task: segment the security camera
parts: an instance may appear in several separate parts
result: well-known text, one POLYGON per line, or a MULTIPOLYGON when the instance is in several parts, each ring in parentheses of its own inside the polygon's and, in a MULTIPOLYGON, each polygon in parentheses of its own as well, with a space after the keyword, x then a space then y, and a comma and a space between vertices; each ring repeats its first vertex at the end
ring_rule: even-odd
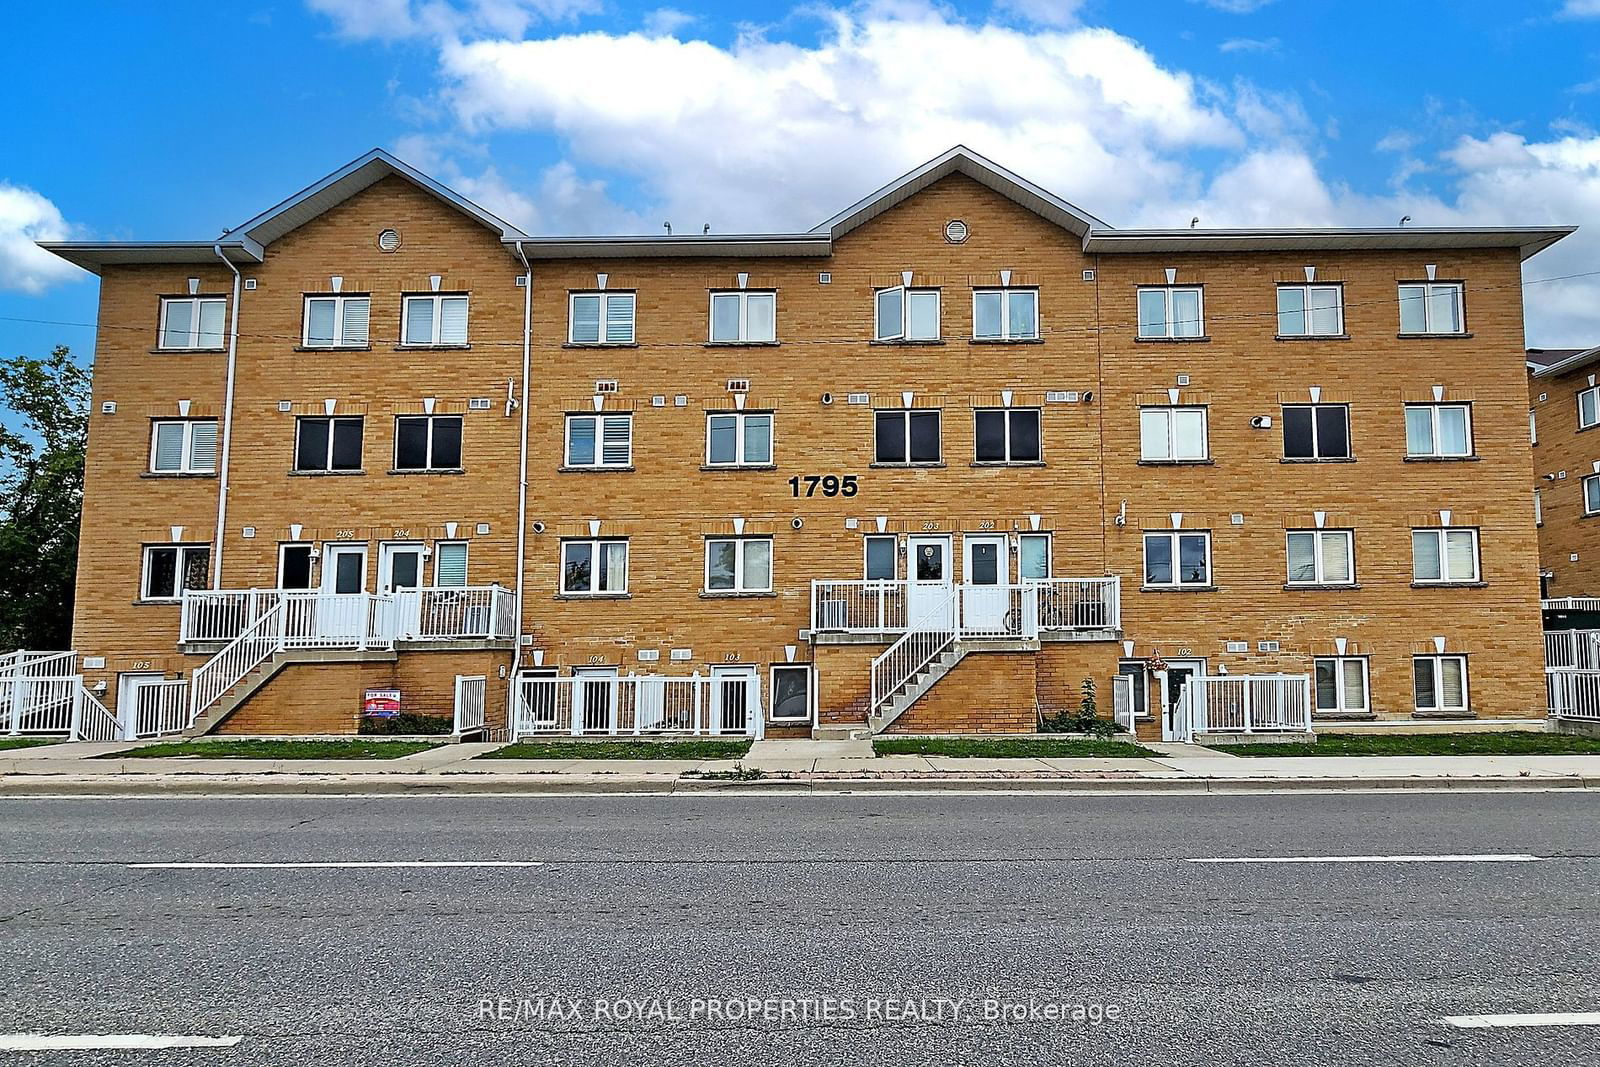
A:
POLYGON ((1260 415, 1251 418, 1250 423, 1251 427, 1257 429, 1263 429, 1270 428, 1273 423, 1272 416, 1260 415))
POLYGON ((791 527, 796 530, 798 530, 802 528, 804 524, 804 520, 798 516, 791 519, 791 527))
POLYGON ((541 534, 545 532, 546 526, 544 522, 540 521, 534 521, 531 526, 532 531, 537 534, 541 534))
POLYGON ((825 406, 833 404, 833 398, 832 394, 828 392, 824 392, 820 397, 820 402, 825 406))

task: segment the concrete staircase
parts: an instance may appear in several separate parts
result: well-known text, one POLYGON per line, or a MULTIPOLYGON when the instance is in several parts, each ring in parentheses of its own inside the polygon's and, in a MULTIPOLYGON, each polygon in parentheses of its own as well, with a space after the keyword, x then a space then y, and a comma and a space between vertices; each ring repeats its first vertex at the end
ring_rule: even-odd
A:
POLYGON ((399 658, 395 650, 315 649, 280 649, 233 685, 209 708, 198 716, 193 724, 180 735, 184 737, 197 737, 214 731, 229 717, 287 667, 300 664, 371 662, 394 662, 399 658))
POLYGON ((872 734, 882 733, 958 664, 969 653, 969 646, 958 641, 927 664, 907 681, 880 710, 869 714, 867 724, 872 734))

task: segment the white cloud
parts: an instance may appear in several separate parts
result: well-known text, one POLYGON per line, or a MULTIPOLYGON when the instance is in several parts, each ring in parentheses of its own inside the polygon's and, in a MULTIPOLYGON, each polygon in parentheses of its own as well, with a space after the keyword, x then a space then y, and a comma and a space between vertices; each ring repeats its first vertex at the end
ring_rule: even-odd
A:
MULTIPOLYGON (((1276 0, 1198 0, 1208 6, 1225 13, 1236 14, 1248 14, 1265 7, 1276 0)), ((1582 3, 1589 0, 1581 0, 1582 3)))
POLYGON ((80 269, 37 247, 35 242, 70 239, 75 231, 50 200, 30 189, 0 182, 0 288, 39 293, 54 283, 85 277, 80 269))
POLYGON ((396 40, 415 36, 448 37, 490 35, 521 37, 534 22, 561 20, 598 10, 601 0, 306 0, 310 8, 332 19, 340 35, 355 39, 396 40))
POLYGON ((1572 18, 1600 18, 1600 0, 1566 0, 1560 14, 1565 17, 1572 18))
POLYGON ((1219 51, 1225 53, 1270 53, 1277 52, 1281 46, 1281 40, 1276 37, 1263 39, 1245 38, 1233 38, 1221 42, 1218 47, 1219 51))
POLYGON ((1040 25, 1062 27, 1074 25, 1077 21, 1077 13, 1084 0, 996 0, 995 8, 997 12, 1018 16, 1026 20, 1040 25))
POLYGON ((643 24, 645 31, 653 36, 675 36, 681 31, 699 21, 698 16, 673 8, 664 7, 654 10, 645 16, 643 24))

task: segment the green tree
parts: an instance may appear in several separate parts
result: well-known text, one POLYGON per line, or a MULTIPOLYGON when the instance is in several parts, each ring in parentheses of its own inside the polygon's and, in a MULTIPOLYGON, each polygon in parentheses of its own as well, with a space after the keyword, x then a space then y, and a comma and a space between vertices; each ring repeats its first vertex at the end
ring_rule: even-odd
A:
POLYGON ((0 487, 0 642, 0 649, 69 649, 82 501, 90 385, 90 371, 74 362, 67 346, 58 346, 44 359, 20 356, 0 361, 0 487))

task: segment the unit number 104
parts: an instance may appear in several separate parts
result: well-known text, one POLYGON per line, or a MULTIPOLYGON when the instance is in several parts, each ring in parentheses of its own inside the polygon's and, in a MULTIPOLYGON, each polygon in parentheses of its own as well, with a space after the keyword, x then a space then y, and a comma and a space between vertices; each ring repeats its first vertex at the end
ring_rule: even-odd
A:
POLYGON ((830 474, 821 476, 811 475, 791 477, 788 482, 794 497, 804 496, 809 497, 817 495, 818 491, 825 497, 843 496, 850 497, 857 495, 859 488, 857 475, 849 475, 841 476, 830 474))

